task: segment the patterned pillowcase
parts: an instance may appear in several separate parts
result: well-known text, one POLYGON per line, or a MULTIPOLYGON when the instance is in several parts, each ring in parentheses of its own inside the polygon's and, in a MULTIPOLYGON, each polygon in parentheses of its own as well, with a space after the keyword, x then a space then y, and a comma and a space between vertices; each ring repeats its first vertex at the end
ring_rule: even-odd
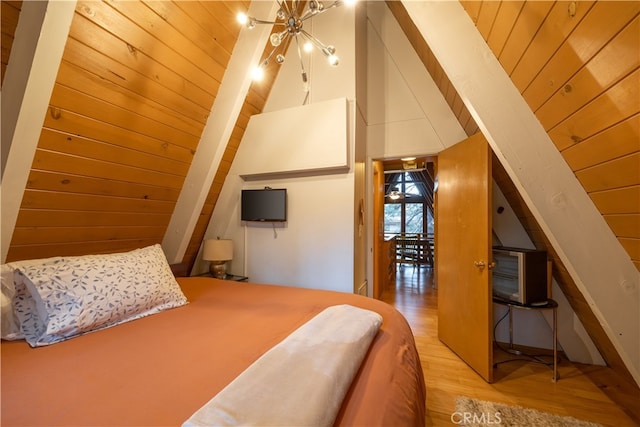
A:
POLYGON ((163 310, 184 305, 187 301, 172 273, 159 244, 125 253, 54 258, 35 266, 20 266, 16 271, 16 287, 15 310, 26 340, 33 347, 51 344, 80 335, 157 313, 163 310))
POLYGON ((39 265, 55 258, 48 258, 19 261, 0 265, 2 296, 2 315, 1 326, 2 331, 1 338, 7 340, 13 340, 24 339, 24 335, 22 332, 20 322, 15 310, 16 301, 23 305, 35 306, 31 300, 31 296, 22 283, 22 279, 16 270, 21 267, 39 265))

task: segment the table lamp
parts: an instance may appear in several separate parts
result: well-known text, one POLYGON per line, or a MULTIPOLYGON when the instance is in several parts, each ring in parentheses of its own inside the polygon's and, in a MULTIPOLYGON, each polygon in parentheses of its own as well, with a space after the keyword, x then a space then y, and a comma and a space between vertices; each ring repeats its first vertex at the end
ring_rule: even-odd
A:
POLYGON ((210 271, 213 277, 224 279, 226 275, 226 262, 232 260, 233 256, 233 244, 232 240, 220 239, 206 239, 204 242, 202 259, 206 261, 210 261, 210 271))

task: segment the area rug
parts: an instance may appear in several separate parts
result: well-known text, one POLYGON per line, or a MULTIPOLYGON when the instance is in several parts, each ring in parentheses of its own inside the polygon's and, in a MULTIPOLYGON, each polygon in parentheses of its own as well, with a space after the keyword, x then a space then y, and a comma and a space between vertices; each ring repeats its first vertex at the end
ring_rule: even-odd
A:
POLYGON ((599 424, 579 420, 572 417, 560 416, 526 408, 499 403, 479 400, 466 397, 458 397, 456 400, 456 411, 452 414, 451 419, 452 423, 460 426, 477 427, 523 427, 527 426, 544 427, 554 427, 558 426, 569 427, 603 427, 599 424))

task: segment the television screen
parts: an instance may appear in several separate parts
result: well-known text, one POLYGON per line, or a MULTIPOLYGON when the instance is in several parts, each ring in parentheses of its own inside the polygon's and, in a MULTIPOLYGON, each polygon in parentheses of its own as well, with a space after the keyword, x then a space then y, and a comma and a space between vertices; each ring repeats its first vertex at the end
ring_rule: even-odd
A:
POLYGON ((257 190, 242 190, 241 195, 241 220, 246 221, 278 222, 287 220, 287 196, 286 189, 259 189, 257 190))

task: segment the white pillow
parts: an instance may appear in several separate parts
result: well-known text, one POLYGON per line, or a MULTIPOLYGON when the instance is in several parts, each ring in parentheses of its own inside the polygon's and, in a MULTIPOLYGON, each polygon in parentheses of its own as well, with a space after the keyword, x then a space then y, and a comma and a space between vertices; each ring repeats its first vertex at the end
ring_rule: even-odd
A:
POLYGON ((16 292, 14 284, 14 270, 8 264, 3 264, 0 266, 1 302, 0 310, 1 318, 0 316, 1 338, 7 340, 14 340, 24 338, 20 330, 20 325, 15 317, 13 299, 16 292))
POLYGON ((21 266, 16 270, 16 293, 23 292, 22 285, 33 299, 25 298, 14 298, 15 310, 26 339, 31 346, 42 346, 68 339, 85 333, 105 328, 186 304, 187 300, 176 281, 160 245, 155 245, 125 253, 53 258, 39 265, 21 266))

